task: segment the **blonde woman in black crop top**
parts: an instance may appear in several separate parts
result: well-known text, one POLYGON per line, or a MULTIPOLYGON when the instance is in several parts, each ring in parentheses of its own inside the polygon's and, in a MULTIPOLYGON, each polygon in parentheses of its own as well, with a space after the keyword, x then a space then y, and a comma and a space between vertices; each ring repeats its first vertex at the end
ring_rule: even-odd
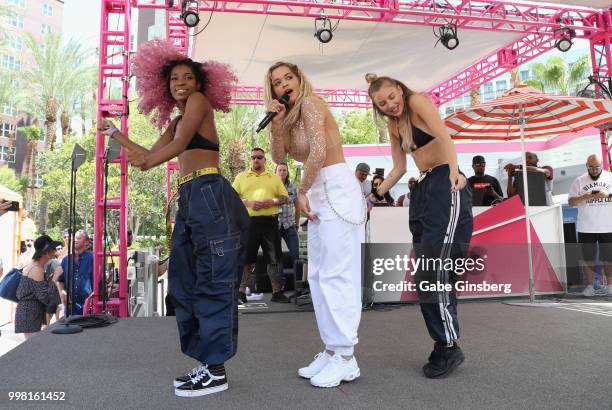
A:
POLYGON ((455 286, 458 274, 448 268, 447 260, 465 257, 472 233, 471 192, 464 175, 458 170, 456 149, 436 108, 426 94, 414 93, 399 81, 388 77, 378 77, 369 73, 365 79, 370 83, 369 94, 374 106, 375 115, 386 119, 391 141, 393 168, 378 189, 379 195, 385 194, 406 173, 406 153, 411 154, 420 172, 420 177, 411 192, 409 212, 409 223, 416 258, 439 259, 445 262, 432 269, 421 265, 414 275, 422 313, 429 333, 435 343, 428 361, 423 367, 424 375, 429 378, 445 377, 462 363, 465 358, 457 343, 459 332, 455 286))

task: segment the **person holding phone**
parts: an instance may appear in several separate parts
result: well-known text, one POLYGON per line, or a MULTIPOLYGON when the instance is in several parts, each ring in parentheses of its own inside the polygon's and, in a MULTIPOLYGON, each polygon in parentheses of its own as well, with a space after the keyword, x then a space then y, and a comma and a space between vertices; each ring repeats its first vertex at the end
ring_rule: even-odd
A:
POLYGON ((587 283, 582 295, 589 297, 598 293, 612 295, 612 173, 602 169, 601 160, 595 155, 591 155, 587 158, 586 165, 587 171, 573 182, 569 192, 569 205, 578 208, 577 228, 578 240, 581 244, 582 256, 587 283), (597 248, 599 248, 599 260, 603 265, 607 279, 607 286, 596 290, 593 285, 597 248))
POLYGON ((0 204, 0 216, 3 215, 11 210, 12 204, 12 203, 13 202, 2 199, 1 203, 0 204))

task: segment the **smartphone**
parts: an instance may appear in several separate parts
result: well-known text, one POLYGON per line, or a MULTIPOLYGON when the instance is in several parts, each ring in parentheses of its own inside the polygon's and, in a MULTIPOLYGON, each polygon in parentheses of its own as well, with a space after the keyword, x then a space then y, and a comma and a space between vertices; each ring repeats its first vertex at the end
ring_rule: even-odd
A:
MULTIPOLYGON (((11 205, 8 209, 7 211, 11 211, 15 212, 19 211, 19 202, 17 201, 10 201, 11 203, 11 205)), ((9 202, 9 201, 3 200, 1 201, 4 202, 9 202)))

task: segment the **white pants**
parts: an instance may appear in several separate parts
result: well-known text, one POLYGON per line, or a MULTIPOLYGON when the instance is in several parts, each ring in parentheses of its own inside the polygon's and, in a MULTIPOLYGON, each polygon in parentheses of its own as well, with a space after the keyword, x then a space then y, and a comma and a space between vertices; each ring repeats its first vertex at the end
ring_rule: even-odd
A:
POLYGON ((342 355, 351 355, 358 340, 357 332, 361 316, 361 244, 365 238, 365 230, 364 219, 365 203, 358 181, 349 167, 344 163, 323 167, 308 194, 311 209, 319 219, 308 222, 308 280, 320 335, 326 349, 342 355))

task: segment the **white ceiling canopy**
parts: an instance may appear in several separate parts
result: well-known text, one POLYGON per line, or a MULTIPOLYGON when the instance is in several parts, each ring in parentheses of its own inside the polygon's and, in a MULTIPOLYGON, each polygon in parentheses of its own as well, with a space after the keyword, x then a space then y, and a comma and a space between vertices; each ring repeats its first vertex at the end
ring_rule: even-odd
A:
MULTIPOLYGON (((365 21, 341 20, 330 43, 322 45, 314 36, 314 18, 237 13, 215 12, 207 28, 194 38, 193 57, 200 62, 212 59, 231 64, 238 74, 240 84, 248 86, 262 86, 264 76, 269 66, 279 60, 295 63, 301 67, 316 88, 345 89, 366 89, 364 74, 369 72, 396 77, 415 90, 425 90, 447 79, 464 68, 519 38, 520 34, 458 29, 459 46, 452 51, 439 44, 434 48, 436 40, 431 27, 400 24, 389 24, 365 21)), ((208 19, 207 13, 202 12, 200 17, 205 23, 208 19)), ((332 19, 332 26, 338 21, 332 19)))

